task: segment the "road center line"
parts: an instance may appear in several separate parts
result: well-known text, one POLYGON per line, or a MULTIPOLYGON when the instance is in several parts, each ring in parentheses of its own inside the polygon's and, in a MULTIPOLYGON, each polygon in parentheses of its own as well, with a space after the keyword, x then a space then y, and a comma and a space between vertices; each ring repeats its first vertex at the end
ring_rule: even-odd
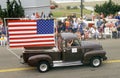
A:
POLYGON ((4 69, 0 70, 0 73, 9 72, 19 71, 28 70, 36 69, 33 67, 29 67, 25 68, 16 68, 8 69, 4 69))
MULTIPOLYGON (((2 69, 1 68, 0 73, 8 72, 12 72, 19 71, 32 70, 36 68, 34 67, 27 67, 23 68, 14 68, 6 69, 2 69)), ((103 63, 120 63, 120 60, 106 60, 108 61, 104 61, 103 63)))
POLYGON ((120 63, 120 60, 106 60, 108 61, 103 61, 103 63, 120 63))

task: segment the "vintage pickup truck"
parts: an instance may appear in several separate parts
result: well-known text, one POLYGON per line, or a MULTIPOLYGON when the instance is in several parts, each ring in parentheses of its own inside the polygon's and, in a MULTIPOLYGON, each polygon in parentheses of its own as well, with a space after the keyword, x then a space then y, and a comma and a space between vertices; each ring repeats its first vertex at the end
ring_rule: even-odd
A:
POLYGON ((54 47, 24 47, 24 51, 21 57, 23 58, 24 62, 30 65, 31 66, 36 66, 39 72, 44 72, 48 71, 51 67, 68 66, 79 65, 89 64, 94 67, 99 67, 101 65, 102 61, 106 60, 107 59, 106 54, 106 52, 104 51, 102 46, 98 43, 87 41, 82 41, 78 39, 76 34, 72 33, 61 33, 56 40, 56 46, 54 47), (69 41, 72 40, 74 41, 72 42, 71 46, 69 46, 67 45, 68 41, 69 41))

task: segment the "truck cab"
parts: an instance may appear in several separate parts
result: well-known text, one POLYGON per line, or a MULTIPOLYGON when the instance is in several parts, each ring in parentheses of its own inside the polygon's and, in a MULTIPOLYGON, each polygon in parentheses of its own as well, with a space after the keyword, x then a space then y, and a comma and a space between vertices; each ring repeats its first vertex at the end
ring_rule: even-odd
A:
POLYGON ((29 64, 31 66, 36 66, 39 72, 44 72, 48 71, 51 67, 70 66, 74 66, 79 65, 89 64, 94 67, 98 67, 103 63, 101 62, 107 59, 106 54, 107 53, 103 50, 102 45, 101 45, 98 43, 91 42, 87 41, 83 41, 79 40, 76 34, 72 33, 68 33, 70 32, 66 33, 60 33, 60 35, 56 38, 55 42, 56 40, 56 46, 52 47, 24 47, 24 51, 22 56, 25 63, 29 64))

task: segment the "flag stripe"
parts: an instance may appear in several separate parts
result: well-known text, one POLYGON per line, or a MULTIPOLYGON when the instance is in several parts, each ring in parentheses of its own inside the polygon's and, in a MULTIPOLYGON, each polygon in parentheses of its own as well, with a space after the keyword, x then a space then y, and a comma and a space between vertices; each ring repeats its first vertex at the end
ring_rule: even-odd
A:
POLYGON ((11 40, 9 41, 18 41, 27 40, 25 41, 30 40, 28 41, 33 40, 48 40, 55 39, 53 37, 51 38, 47 37, 49 38, 34 38, 30 37, 32 38, 10 38, 11 40))
POLYGON ((33 35, 37 33, 23 33, 25 34, 21 33, 15 34, 17 33, 13 34, 9 34, 9 39, 11 36, 18 35, 16 36, 23 35, 33 35))
POLYGON ((33 26, 36 26, 37 23, 35 22, 10 22, 12 23, 8 23, 9 27, 22 26, 31 26, 29 25, 33 26))
POLYGON ((29 33, 36 33, 36 31, 32 30, 31 31, 27 30, 28 31, 25 31, 21 32, 23 31, 18 31, 14 32, 14 31, 9 32, 9 34, 17 34, 22 33, 20 34, 29 33))
POLYGON ((23 26, 15 27, 17 26, 13 27, 9 27, 8 30, 12 30, 21 29, 36 29, 36 26, 23 26))
POLYGON ((46 45, 50 44, 54 44, 54 42, 34 42, 26 43, 22 42, 24 43, 21 43, 17 44, 19 43, 15 44, 10 44, 10 46, 13 46, 17 45, 15 46, 24 45, 22 46, 27 45, 37 45, 42 44, 40 45, 44 44, 48 44, 46 45))
POLYGON ((37 41, 35 42, 40 41, 45 40, 43 41, 48 40, 54 40, 54 38, 40 38, 42 39, 38 38, 30 38, 26 39, 11 39, 10 42, 19 42, 17 43, 22 42, 23 42, 27 41, 25 42, 30 41, 37 41))
POLYGON ((36 20, 8 20, 8 23, 14 23, 19 22, 17 23, 22 22, 36 22, 36 20))
MULTIPOLYGON (((24 45, 24 47, 34 47, 32 46, 36 47, 41 46, 47 47, 50 46, 54 46, 54 44, 38 44, 40 45, 34 44, 36 45, 24 45)), ((10 46, 10 48, 14 48, 23 47, 23 45, 17 45, 19 46, 14 45, 16 46, 10 46)))
POLYGON ((27 35, 22 35, 24 34, 18 35, 12 34, 12 36, 11 34, 9 38, 30 38, 28 37, 33 38, 53 38, 54 36, 54 34, 49 34, 45 35, 47 34, 44 35, 40 34, 42 35, 37 35, 33 34, 29 35, 31 34, 27 35))
POLYGON ((14 24, 13 25, 11 24, 10 23, 9 27, 12 27, 21 26, 19 27, 24 26, 22 27, 27 26, 25 27, 32 26, 36 26, 36 24, 24 24, 20 25, 22 24, 16 24, 18 25, 14 24))
POLYGON ((10 30, 9 31, 9 32, 13 32, 22 31, 34 31, 36 29, 12 29, 10 30))
POLYGON ((34 30, 29 30, 25 31, 18 31, 14 32, 14 31, 9 32, 9 34, 15 34, 26 33, 38 33, 34 30))
MULTIPOLYGON (((17 42, 16 40, 16 42, 14 41, 12 42, 11 40, 10 44, 14 44, 21 43, 30 43, 31 41, 22 41, 17 42)), ((37 42, 54 42, 54 40, 39 40, 37 41, 32 41, 32 42, 32 43, 37 42)))

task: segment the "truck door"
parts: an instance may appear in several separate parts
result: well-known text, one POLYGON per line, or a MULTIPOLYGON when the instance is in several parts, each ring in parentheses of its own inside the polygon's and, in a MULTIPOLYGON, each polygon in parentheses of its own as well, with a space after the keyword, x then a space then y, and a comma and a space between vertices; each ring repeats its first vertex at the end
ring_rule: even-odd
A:
POLYGON ((74 39, 72 44, 70 45, 72 46, 68 46, 67 44, 67 40, 66 42, 66 46, 64 45, 65 41, 63 44, 64 49, 63 52, 63 61, 67 61, 65 62, 70 61, 80 61, 82 56, 82 51, 81 47, 80 42, 78 39, 74 39))

